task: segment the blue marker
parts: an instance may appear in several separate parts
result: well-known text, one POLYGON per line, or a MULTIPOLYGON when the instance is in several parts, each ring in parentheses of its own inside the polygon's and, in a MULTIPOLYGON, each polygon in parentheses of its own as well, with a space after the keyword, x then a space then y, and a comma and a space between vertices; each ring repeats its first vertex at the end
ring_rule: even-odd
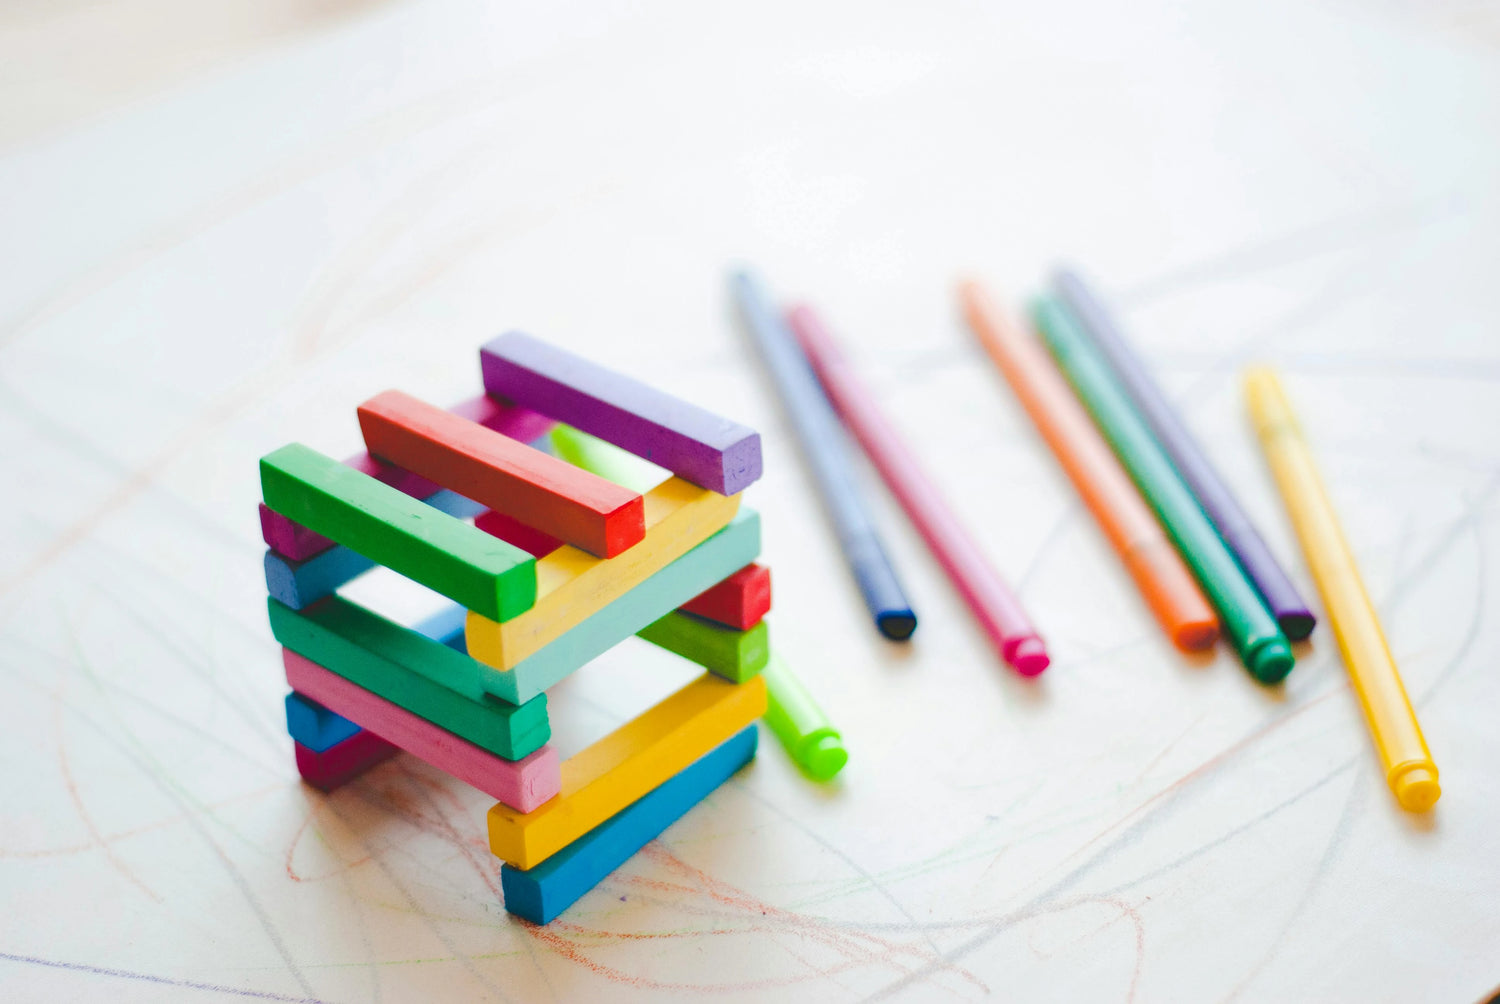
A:
POLYGON ((844 435, 836 415, 784 319, 762 287, 747 271, 732 274, 731 284, 743 316, 777 388, 778 395, 797 432, 803 452, 846 559, 881 633, 892 640, 907 640, 918 623, 855 484, 844 435))

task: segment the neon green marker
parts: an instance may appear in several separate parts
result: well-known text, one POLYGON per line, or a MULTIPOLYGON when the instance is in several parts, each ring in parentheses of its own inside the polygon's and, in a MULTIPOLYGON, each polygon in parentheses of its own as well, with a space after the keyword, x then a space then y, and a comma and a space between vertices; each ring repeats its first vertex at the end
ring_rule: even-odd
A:
POLYGON ((773 651, 768 664, 762 672, 768 691, 768 708, 763 718, 796 763, 811 777, 819 781, 828 781, 838 774, 847 761, 848 755, 840 735, 803 685, 790 671, 778 653, 773 651))

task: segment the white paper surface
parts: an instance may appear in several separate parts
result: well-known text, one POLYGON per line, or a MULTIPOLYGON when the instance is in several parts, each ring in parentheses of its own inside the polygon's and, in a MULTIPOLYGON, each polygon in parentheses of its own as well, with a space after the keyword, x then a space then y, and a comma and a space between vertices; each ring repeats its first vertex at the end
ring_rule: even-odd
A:
MULTIPOLYGON (((96 31, 67 47, 42 5, 13 11, 0 43, 5 62, 44 35, 118 100, 97 99, 55 76, 0 91, 16 116, 0 154, 0 763, 0 994, 9 999, 313 998, 327 1000, 863 999, 1470 1001, 1500 985, 1500 674, 1494 585, 1500 422, 1500 17, 1493 4, 1327 3, 810 6, 354 4, 196 63, 162 39, 96 31), (359 447, 354 405, 390 385, 442 404, 476 392, 478 343, 520 326, 761 429, 768 473, 746 500, 762 512, 775 586, 774 641, 843 730, 853 757, 837 785, 802 780, 768 732, 757 762, 545 930, 507 916, 483 830, 484 795, 403 757, 328 798, 299 784, 280 711, 285 684, 264 615, 256 458, 293 439, 339 457, 359 447), (1443 801, 1424 819, 1396 807, 1326 629, 1280 691, 1257 687, 1227 652, 1200 660, 1174 654, 1028 420, 961 324, 952 284, 971 273, 1016 304, 1064 259, 1098 277, 1146 357, 1301 586, 1311 584, 1242 412, 1237 371, 1251 359, 1278 363, 1307 428, 1442 772, 1443 801), (904 648, 875 637, 811 494, 795 445, 729 308, 723 269, 752 261, 783 296, 813 301, 1047 636, 1056 663, 1034 686, 1001 666, 887 495, 869 483, 922 624, 904 648)), ((636 643, 565 684, 565 753, 666 690, 684 671, 636 643)))

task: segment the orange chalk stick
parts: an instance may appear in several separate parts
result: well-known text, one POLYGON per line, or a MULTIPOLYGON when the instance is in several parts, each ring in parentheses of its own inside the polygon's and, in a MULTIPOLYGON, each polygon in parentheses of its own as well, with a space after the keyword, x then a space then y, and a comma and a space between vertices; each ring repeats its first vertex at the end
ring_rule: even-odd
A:
POLYGON ((742 631, 754 627, 771 608, 770 568, 757 564, 751 564, 730 576, 681 607, 681 610, 742 631))
POLYGON ((645 530, 643 496, 466 419, 394 390, 375 396, 357 409, 368 452, 597 557, 614 557, 642 540, 645 530))
POLYGON ((966 281, 958 287, 966 316, 978 340, 1002 372, 1117 552, 1170 639, 1182 650, 1198 650, 1212 645, 1220 632, 1215 614, 1176 550, 1045 350, 995 304, 978 283, 966 281))

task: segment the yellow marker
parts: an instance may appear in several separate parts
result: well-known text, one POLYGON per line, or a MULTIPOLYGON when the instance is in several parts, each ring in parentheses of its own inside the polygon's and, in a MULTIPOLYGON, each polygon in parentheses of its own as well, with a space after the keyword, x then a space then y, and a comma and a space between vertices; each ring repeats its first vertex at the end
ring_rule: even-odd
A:
POLYGON ((1321 595, 1346 664, 1386 770, 1387 782, 1403 807, 1416 812, 1430 809, 1440 796, 1438 774, 1368 595, 1289 403, 1274 372, 1264 367, 1248 370, 1244 383, 1252 420, 1321 595))
POLYGON ((471 611, 466 622, 466 649, 472 658, 505 671, 511 668, 632 589, 731 522, 739 507, 741 495, 723 496, 673 476, 644 495, 645 538, 613 558, 600 558, 567 544, 535 560, 537 595, 533 607, 502 623, 471 611))
POLYGON ((491 852, 506 862, 522 870, 531 869, 672 778, 763 715, 767 707, 766 685, 759 675, 739 685, 706 674, 562 764, 560 794, 529 813, 523 814, 500 802, 487 813, 491 852))

